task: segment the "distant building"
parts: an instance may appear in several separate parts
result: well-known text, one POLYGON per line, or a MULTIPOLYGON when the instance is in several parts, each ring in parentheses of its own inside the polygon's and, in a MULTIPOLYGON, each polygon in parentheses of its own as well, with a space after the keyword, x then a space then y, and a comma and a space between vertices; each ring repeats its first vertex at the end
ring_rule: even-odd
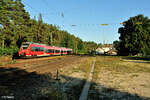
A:
POLYGON ((117 51, 114 49, 112 49, 108 51, 107 54, 108 55, 117 55, 117 51))
POLYGON ((96 54, 104 54, 113 55, 117 55, 117 53, 112 44, 104 44, 103 46, 96 49, 96 54))

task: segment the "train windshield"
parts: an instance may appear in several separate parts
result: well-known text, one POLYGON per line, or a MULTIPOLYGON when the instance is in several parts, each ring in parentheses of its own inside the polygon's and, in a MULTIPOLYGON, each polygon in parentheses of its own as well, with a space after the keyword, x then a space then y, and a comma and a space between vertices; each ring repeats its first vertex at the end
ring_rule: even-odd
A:
POLYGON ((22 44, 21 48, 24 49, 28 49, 29 45, 30 44, 22 44))

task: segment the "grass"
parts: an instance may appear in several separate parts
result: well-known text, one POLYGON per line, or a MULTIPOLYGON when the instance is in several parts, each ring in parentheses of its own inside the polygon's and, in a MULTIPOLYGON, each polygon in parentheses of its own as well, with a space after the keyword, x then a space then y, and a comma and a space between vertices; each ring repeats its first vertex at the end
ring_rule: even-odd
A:
POLYGON ((87 57, 85 60, 76 67, 73 67, 72 72, 73 73, 77 73, 75 72, 80 73, 84 73, 85 77, 86 78, 84 79, 79 80, 81 79, 77 80, 80 81, 79 84, 74 83, 76 84, 71 83, 72 85, 69 89, 68 93, 67 94, 68 98, 67 96, 68 100, 75 100, 79 99, 79 97, 82 91, 82 89, 85 83, 85 80, 87 78, 88 78, 90 72, 92 67, 93 62, 95 58, 93 57, 87 57))
POLYGON ((91 71, 91 69, 94 59, 94 57, 89 57, 77 67, 74 67, 72 70, 72 72, 80 72, 80 71, 85 73, 86 75, 87 76, 88 76, 90 71, 91 71))
POLYGON ((2 66, 6 64, 11 64, 12 62, 12 56, 1 56, 0 59, 0 66, 2 66))
MULTIPOLYGON (((117 98, 117 93, 122 93, 115 90, 122 89, 124 88, 122 87, 120 87, 120 83, 114 81, 117 81, 121 80, 121 79, 123 75, 127 75, 130 74, 129 78, 130 77, 132 79, 138 77, 139 77, 140 74, 138 73, 149 73, 150 71, 150 63, 140 63, 124 61, 123 58, 124 57, 106 56, 97 56, 96 59, 96 64, 93 77, 93 82, 91 86, 90 90, 95 91, 94 93, 90 94, 90 98, 93 98, 97 100, 101 98, 100 96, 102 96, 102 99, 105 100, 104 98, 109 96, 106 96, 111 94, 111 92, 115 92, 116 94, 114 95, 116 99, 117 98), (104 82, 99 80, 100 78, 104 79, 104 82), (112 78, 109 81, 105 80, 105 78, 107 79, 112 78), (103 77, 99 76, 101 73, 103 77), (103 84, 107 85, 103 87, 103 84), (113 75, 113 77, 110 76, 113 75), (107 94, 106 95, 102 95, 105 94, 107 94), (105 75, 106 72, 106 77, 105 75), (108 89, 107 87, 108 85, 108 89), (113 79, 114 77, 114 80, 113 79), (117 79, 119 80, 116 80, 117 79)), ((132 98, 134 98, 134 96, 130 96, 130 94, 122 98, 128 98, 128 96, 132 98)), ((112 97, 108 98, 107 98, 105 99, 108 100, 112 100, 112 97)), ((138 98, 138 96, 135 96, 135 98, 138 98)), ((142 86, 147 86, 145 85, 144 85, 142 86)), ((124 78, 123 80, 125 80, 124 78)))
MULTIPOLYGON (((66 67, 66 69, 60 70, 61 76, 60 74, 60 79, 59 84, 54 80, 52 84, 51 83, 51 87, 54 88, 47 94, 45 95, 47 96, 40 97, 36 100, 78 100, 80 95, 82 91, 82 89, 85 83, 85 78, 87 78, 91 69, 93 63, 94 57, 86 57, 88 58, 83 58, 81 61, 76 63, 77 64, 71 65, 73 67, 66 67), (59 89, 56 88, 59 87, 59 89)), ((61 59, 63 58, 59 58, 57 59, 61 59)))
POLYGON ((8 62, 7 64, 12 64, 12 62, 8 62))
POLYGON ((29 67, 30 65, 29 64, 25 64, 24 67, 29 67))
POLYGON ((108 56, 104 57, 104 56, 102 57, 97 57, 96 67, 97 66, 101 67, 99 68, 104 68, 104 69, 114 72, 125 73, 129 73, 144 72, 150 72, 150 67, 148 67, 150 64, 146 63, 142 63, 128 62, 124 62, 122 59, 122 57, 114 57, 108 56))
POLYGON ((7 62, 7 64, 16 64, 17 62, 15 59, 12 61, 7 62))
POLYGON ((79 98, 82 88, 82 87, 84 83, 84 81, 82 81, 80 85, 74 85, 70 87, 67 91, 67 92, 64 93, 61 88, 60 90, 53 88, 51 88, 51 91, 50 89, 46 95, 45 93, 45 96, 38 97, 37 100, 77 100, 79 98))
POLYGON ((37 98, 37 100, 65 100, 62 98, 62 96, 60 92, 57 91, 58 91, 53 89, 52 90, 44 96, 41 96, 37 98), (51 92, 51 91, 53 91, 51 92))
POLYGON ((4 64, 0 62, 0 66, 2 66, 4 64))
POLYGON ((89 73, 90 73, 91 69, 94 59, 94 57, 88 57, 90 58, 86 59, 87 60, 83 62, 85 63, 80 64, 80 66, 78 67, 78 71, 79 70, 86 73, 86 77, 88 77, 89 73))
POLYGON ((18 62, 14 59, 12 63, 15 64, 18 62))

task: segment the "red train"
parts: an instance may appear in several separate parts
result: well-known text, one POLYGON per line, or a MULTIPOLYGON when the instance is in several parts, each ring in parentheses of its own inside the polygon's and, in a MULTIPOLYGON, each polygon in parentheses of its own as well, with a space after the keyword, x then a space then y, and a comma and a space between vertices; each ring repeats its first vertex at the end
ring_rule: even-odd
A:
POLYGON ((20 50, 19 51, 19 56, 21 57, 36 56, 43 56, 58 55, 65 55, 72 54, 72 49, 68 48, 60 47, 52 46, 48 46, 44 44, 35 43, 31 42, 24 42, 21 46, 20 50))

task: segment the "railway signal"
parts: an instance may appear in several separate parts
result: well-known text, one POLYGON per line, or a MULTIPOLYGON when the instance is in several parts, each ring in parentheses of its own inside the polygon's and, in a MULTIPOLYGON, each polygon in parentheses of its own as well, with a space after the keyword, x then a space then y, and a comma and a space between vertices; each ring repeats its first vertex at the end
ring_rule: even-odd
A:
POLYGON ((142 24, 142 22, 136 22, 136 24, 142 24))
POLYGON ((122 22, 123 23, 119 23, 125 25, 127 24, 123 22, 122 22))
POLYGON ((100 24, 103 26, 107 26, 109 24, 100 24))

